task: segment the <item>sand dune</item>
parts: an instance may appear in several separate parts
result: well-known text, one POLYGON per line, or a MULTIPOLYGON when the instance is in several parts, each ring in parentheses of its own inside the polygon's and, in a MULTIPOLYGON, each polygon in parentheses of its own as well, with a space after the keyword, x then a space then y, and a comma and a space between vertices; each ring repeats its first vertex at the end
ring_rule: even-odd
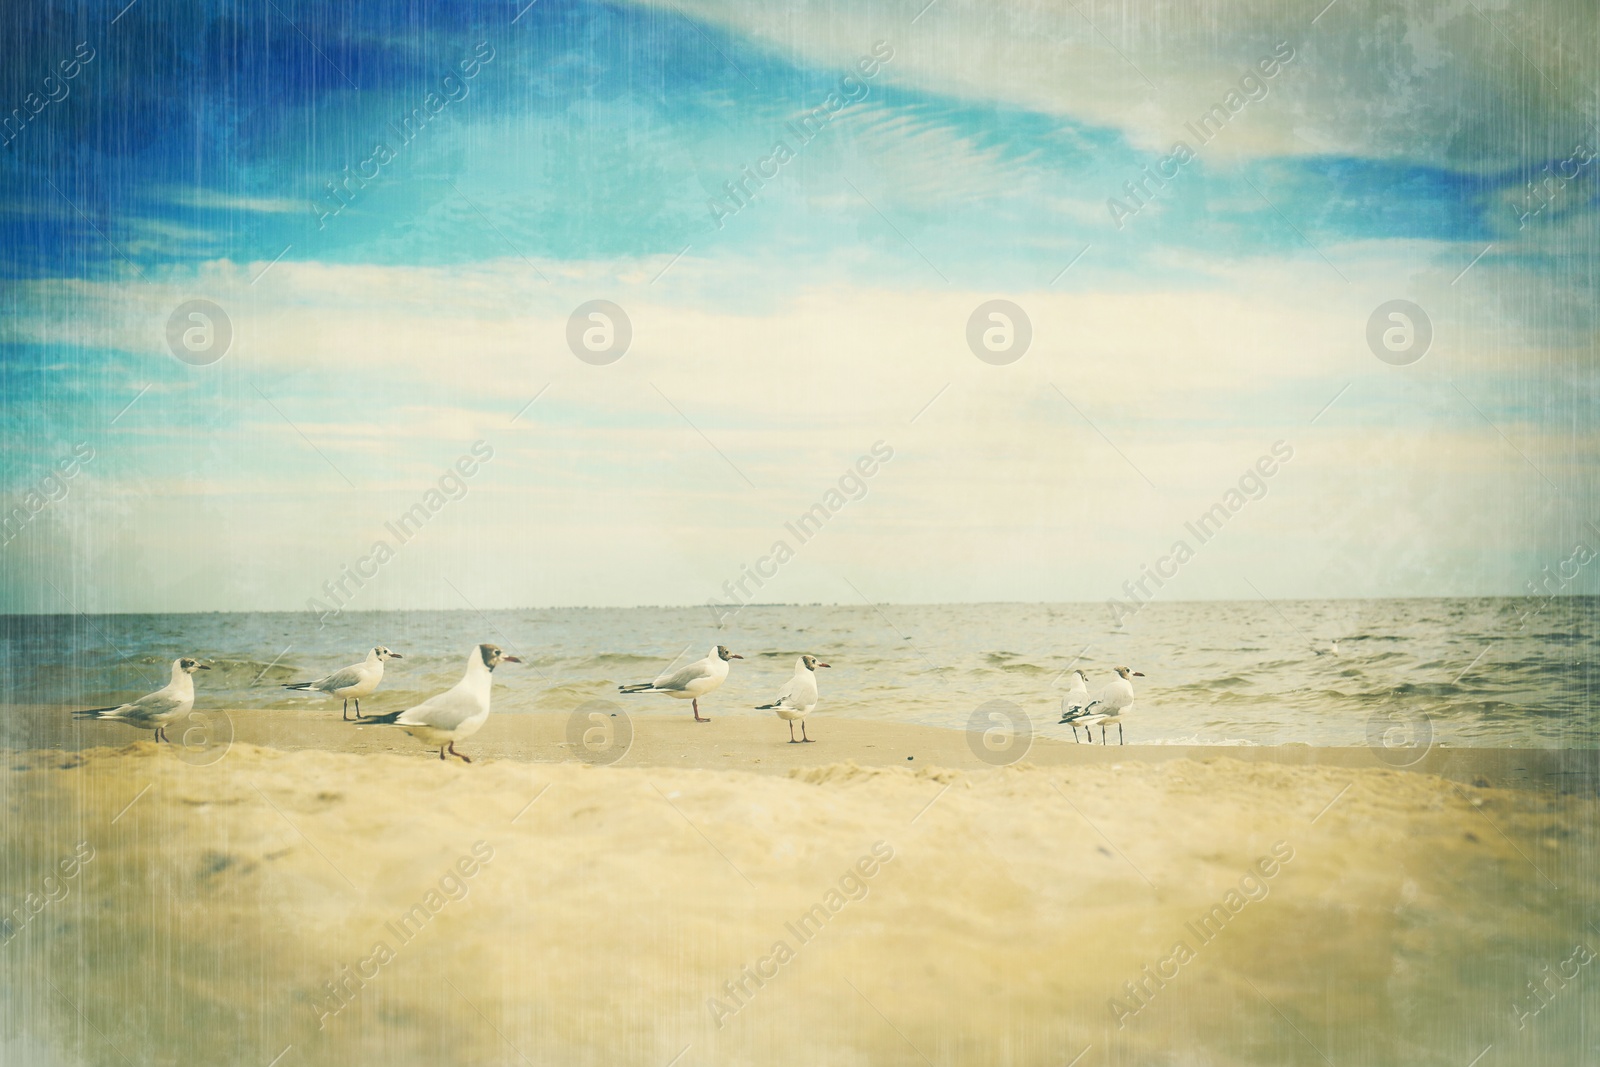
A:
POLYGON ((5 1062, 294 1063, 810 1064, 1125 1063, 1467 1063, 1489 1044, 1513 1063, 1577 1063, 1595 1039, 1580 1023, 1600 984, 1574 948, 1596 944, 1595 800, 1543 790, 1478 788, 1428 774, 1211 758, 967 770, 825 762, 774 774, 693 767, 487 761, 442 764, 416 745, 397 754, 287 751, 240 742, 207 767, 183 762, 169 747, 140 742, 126 748, 13 754, 7 778, 5 906, 24 909, 0 955, 5 991, 5 1062), (1575 975, 1536 1000, 1527 983, 1565 970, 1575 975))

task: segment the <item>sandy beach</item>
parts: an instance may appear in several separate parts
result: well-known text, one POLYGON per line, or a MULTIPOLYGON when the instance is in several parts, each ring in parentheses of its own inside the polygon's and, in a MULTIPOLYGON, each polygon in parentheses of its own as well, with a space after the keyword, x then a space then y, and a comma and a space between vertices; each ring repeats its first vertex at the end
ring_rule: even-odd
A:
POLYGON ((1358 750, 1104 748, 1040 739, 1014 767, 985 766, 960 733, 907 725, 821 720, 816 745, 790 745, 776 720, 735 717, 697 727, 684 716, 633 716, 630 749, 612 765, 585 764, 566 740, 565 716, 500 716, 465 746, 478 763, 444 763, 400 732, 347 726, 325 712, 230 712, 231 745, 181 750, 35 708, 8 717, 4 978, 5 1062, 856 1064, 1345 1063, 1466 1064, 1490 1045, 1503 1063, 1573 1063, 1595 1051, 1580 1008, 1600 987, 1584 954, 1598 948, 1593 753, 1433 752, 1415 769, 1394 770, 1358 750))

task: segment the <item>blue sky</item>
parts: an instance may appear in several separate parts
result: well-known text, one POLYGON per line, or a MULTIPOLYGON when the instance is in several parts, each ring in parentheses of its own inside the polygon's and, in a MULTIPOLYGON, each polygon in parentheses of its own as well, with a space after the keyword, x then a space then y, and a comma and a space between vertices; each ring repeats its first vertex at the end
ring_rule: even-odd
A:
POLYGON ((1177 5, 1128 17, 1109 5, 970 4, 753 7, 719 3, 183 6, 142 0, 7 15, 22 59, 7 65, 0 106, 19 109, 1 154, 6 445, 0 467, 9 512, 81 441, 96 457, 7 544, 0 608, 14 611, 299 608, 480 439, 496 457, 360 595, 363 606, 703 603, 879 439, 897 455, 763 598, 784 600, 1105 599, 1278 440, 1295 441, 1298 457, 1167 595, 1189 596, 1512 593, 1592 530, 1595 163, 1568 163, 1577 144, 1595 145, 1593 18, 1578 7, 1243 5, 1200 21, 1177 5), (1418 302, 1434 322, 1434 348, 1407 368, 1380 363, 1363 341, 1368 314, 1395 297, 1418 302), (1026 309, 1036 341, 1020 362, 993 368, 966 350, 965 322, 977 304, 1000 296, 1026 309), (565 349, 566 318, 585 300, 604 298, 628 311, 636 340, 621 362, 595 368, 565 349), (235 341, 220 362, 192 367, 167 350, 167 318, 191 298, 224 307, 235 341), (1115 225, 1109 203, 1185 138, 1195 153, 1150 203, 1115 225), (794 155, 746 206, 719 219, 708 203, 783 140, 794 155), (1249 77, 1259 91, 1204 145, 1186 127, 1249 77), (790 125, 842 88, 852 98, 804 145, 790 125), (432 95, 436 111, 408 142, 395 127, 432 95), (372 180, 347 186, 337 213, 326 184, 365 166, 372 180), (1269 77, 1259 62, 1293 50, 1269 77), (864 78, 858 60, 890 55, 864 78))

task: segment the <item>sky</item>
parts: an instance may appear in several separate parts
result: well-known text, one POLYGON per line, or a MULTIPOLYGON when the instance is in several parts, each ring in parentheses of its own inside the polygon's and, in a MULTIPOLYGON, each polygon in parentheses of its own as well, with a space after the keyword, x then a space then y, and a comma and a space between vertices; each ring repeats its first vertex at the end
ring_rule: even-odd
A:
MULTIPOLYGON (((209 4, 122 0, 0 13, 14 51, 0 75, 0 368, 1 612, 283 610, 797 602, 1106 601, 1157 568, 1169 599, 1521 595, 1584 544, 1597 549, 1595 316, 1600 97, 1595 13, 1584 3, 964 3, 519 3, 209 4), (1190 527, 1220 503, 1227 519, 1202 539, 1190 527)), ((1560 591, 1600 593, 1593 567, 1560 591)))

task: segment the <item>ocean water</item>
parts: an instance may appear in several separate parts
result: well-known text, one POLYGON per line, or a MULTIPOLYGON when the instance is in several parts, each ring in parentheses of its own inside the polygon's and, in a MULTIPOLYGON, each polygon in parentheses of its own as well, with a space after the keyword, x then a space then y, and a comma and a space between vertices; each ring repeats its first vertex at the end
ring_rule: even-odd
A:
POLYGON ((1104 604, 749 605, 719 627, 707 608, 622 608, 348 613, 323 627, 307 612, 0 617, 0 680, 6 705, 104 706, 164 685, 171 658, 199 654, 215 668, 198 676, 198 707, 339 709, 339 703, 284 692, 282 683, 314 678, 359 659, 379 642, 403 654, 363 711, 398 710, 456 682, 472 645, 491 640, 528 661, 504 666, 496 674, 495 713, 568 713, 589 699, 610 700, 629 710, 689 714, 687 705, 662 696, 621 696, 617 684, 649 680, 670 662, 699 658, 715 642, 742 654, 726 686, 701 703, 708 715, 748 714, 776 694, 800 652, 816 653, 832 666, 821 674, 818 728, 831 716, 889 719, 964 729, 980 707, 1000 699, 1021 708, 1039 736, 1072 736, 1056 722, 1069 668, 1083 668, 1094 688, 1109 681, 1118 663, 1142 672, 1134 710, 1124 717, 1127 743, 1363 745, 1433 743, 1461 746, 1596 747, 1600 741, 1595 695, 1597 597, 1151 603, 1117 628, 1104 604))

